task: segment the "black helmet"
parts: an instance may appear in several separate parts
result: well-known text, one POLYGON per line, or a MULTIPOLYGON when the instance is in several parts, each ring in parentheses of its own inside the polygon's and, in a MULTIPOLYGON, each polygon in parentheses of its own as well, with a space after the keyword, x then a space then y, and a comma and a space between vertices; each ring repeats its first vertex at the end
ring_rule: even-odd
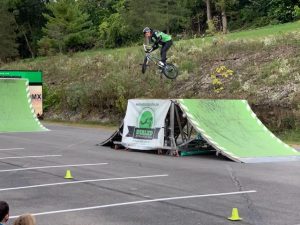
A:
POLYGON ((146 27, 143 29, 143 33, 150 32, 152 30, 148 27, 146 27))

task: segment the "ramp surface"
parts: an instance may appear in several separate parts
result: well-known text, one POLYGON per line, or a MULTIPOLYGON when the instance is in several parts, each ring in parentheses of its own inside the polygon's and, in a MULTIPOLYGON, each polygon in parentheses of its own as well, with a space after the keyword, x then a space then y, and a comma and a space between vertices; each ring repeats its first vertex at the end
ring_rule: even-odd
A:
POLYGON ((291 161, 300 159, 300 153, 280 140, 264 126, 251 109, 246 100, 217 100, 181 99, 179 101, 179 105, 186 114, 188 119, 193 125, 197 132, 201 133, 204 139, 212 145, 219 152, 235 161, 246 162, 257 162, 280 161, 291 161))
POLYGON ((1 99, 0 104, 0 132, 21 132, 44 131, 48 130, 39 122, 36 116, 32 107, 31 102, 28 85, 28 81, 23 79, 0 79, 0 95, 1 99))

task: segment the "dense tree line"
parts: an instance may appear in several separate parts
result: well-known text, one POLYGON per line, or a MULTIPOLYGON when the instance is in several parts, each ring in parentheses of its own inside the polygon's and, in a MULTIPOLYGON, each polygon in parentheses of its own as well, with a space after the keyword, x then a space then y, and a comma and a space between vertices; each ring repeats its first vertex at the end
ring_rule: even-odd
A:
POLYGON ((226 33, 230 31, 259 27, 271 24, 276 24, 294 21, 300 19, 300 0, 171 0, 53 0, 0 0, 0 60, 5 61, 10 59, 35 57, 39 55, 47 55, 79 51, 96 47, 118 47, 137 43, 142 37, 141 31, 146 25, 170 33, 175 36, 184 37, 210 35, 216 32, 226 33))

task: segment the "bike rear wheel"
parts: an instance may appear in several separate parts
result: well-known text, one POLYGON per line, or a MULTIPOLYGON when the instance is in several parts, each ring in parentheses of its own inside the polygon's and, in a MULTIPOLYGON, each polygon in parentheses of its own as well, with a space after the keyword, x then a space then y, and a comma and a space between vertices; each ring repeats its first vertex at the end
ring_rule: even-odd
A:
POLYGON ((177 67, 172 64, 167 63, 165 67, 163 69, 163 71, 162 71, 165 76, 170 79, 175 79, 178 75, 178 71, 177 67))
POLYGON ((144 61, 142 65, 142 73, 144 74, 146 71, 148 62, 148 58, 146 57, 145 56, 144 61))

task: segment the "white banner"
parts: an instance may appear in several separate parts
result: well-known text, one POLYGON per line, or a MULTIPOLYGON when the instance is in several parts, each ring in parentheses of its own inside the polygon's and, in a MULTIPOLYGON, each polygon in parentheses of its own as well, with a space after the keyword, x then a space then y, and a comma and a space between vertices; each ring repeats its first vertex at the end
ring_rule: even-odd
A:
POLYGON ((32 105, 36 115, 37 115, 38 119, 39 118, 43 117, 43 109, 42 100, 43 102, 42 93, 42 87, 41 85, 39 86, 29 86, 29 93, 30 91, 32 105))
POLYGON ((167 100, 148 99, 142 100, 133 99, 128 101, 127 109, 126 114, 124 121, 123 135, 122 139, 122 143, 125 147, 133 149, 146 150, 156 149, 164 147, 164 134, 165 118, 167 114, 170 107, 171 101, 167 100))

